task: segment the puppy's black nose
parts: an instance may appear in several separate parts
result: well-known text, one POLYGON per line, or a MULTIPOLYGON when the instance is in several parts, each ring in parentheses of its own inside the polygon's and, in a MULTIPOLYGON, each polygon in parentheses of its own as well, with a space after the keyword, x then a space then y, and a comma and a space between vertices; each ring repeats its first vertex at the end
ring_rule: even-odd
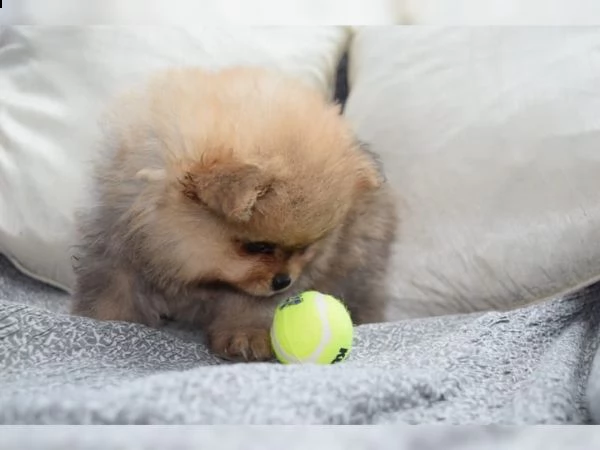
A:
POLYGON ((274 276, 272 280, 272 288, 274 291, 278 291, 282 290, 286 288, 290 285, 292 280, 291 279, 289 275, 284 273, 279 273, 274 276))

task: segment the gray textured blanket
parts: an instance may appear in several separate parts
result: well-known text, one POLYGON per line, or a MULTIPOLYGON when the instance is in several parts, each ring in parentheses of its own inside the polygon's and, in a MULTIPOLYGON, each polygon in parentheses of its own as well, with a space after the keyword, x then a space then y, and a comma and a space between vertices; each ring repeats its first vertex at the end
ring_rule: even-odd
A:
POLYGON ((286 366, 275 364, 233 364, 220 362, 207 352, 200 335, 176 330, 156 330, 127 323, 103 323, 65 315, 68 299, 64 294, 30 280, 16 272, 4 259, 0 259, 0 424, 62 424, 141 424, 152 423, 237 424, 438 423, 468 424, 587 423, 600 419, 600 366, 593 369, 588 390, 588 380, 599 340, 600 287, 592 287, 566 299, 556 299, 512 312, 434 318, 358 327, 356 334, 355 350, 348 362, 332 366, 286 366))

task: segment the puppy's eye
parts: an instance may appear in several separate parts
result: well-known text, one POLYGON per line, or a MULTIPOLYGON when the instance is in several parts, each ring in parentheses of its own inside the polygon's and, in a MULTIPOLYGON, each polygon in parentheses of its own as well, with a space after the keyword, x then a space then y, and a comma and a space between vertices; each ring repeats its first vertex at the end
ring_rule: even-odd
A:
POLYGON ((275 245, 271 243, 265 242, 249 242, 244 244, 243 243, 243 248, 246 253, 255 255, 258 254, 272 255, 275 250, 275 245))

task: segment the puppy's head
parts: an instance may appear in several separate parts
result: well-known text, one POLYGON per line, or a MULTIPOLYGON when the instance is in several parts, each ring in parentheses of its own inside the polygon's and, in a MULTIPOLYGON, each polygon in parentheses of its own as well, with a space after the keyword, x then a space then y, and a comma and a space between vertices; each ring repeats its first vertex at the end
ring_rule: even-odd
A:
POLYGON ((150 181, 166 181, 167 188, 154 216, 157 226, 155 236, 163 236, 171 244, 162 247, 162 257, 178 269, 177 275, 183 282, 204 285, 227 285, 255 296, 269 296, 285 291, 301 277, 307 266, 331 249, 353 206, 362 197, 377 189, 381 180, 372 158, 360 149, 336 107, 329 104, 316 92, 300 83, 276 74, 251 70, 232 70, 209 78, 212 89, 204 92, 195 105, 190 104, 192 98, 183 99, 185 107, 178 107, 188 113, 199 110, 193 133, 189 133, 179 149, 171 147, 173 156, 166 170, 143 169, 138 175, 150 181), (206 117, 206 107, 213 111, 214 116, 206 117))

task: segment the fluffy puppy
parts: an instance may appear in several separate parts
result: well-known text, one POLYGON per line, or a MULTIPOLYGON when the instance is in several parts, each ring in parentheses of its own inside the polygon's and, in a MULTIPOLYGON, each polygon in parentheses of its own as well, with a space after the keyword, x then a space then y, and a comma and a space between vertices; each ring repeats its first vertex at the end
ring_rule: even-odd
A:
POLYGON ((356 324, 384 320, 386 268, 396 228, 396 206, 371 154, 361 149, 336 106, 328 104, 321 94, 300 82, 276 72, 250 68, 232 68, 213 73, 194 68, 172 70, 153 79, 146 87, 124 97, 114 110, 96 169, 93 201, 79 219, 81 241, 76 267, 77 279, 73 313, 103 320, 132 321, 158 327, 166 317, 191 322, 205 331, 212 351, 228 359, 263 360, 272 358, 269 329, 277 301, 308 288, 333 294, 345 302, 356 324))

